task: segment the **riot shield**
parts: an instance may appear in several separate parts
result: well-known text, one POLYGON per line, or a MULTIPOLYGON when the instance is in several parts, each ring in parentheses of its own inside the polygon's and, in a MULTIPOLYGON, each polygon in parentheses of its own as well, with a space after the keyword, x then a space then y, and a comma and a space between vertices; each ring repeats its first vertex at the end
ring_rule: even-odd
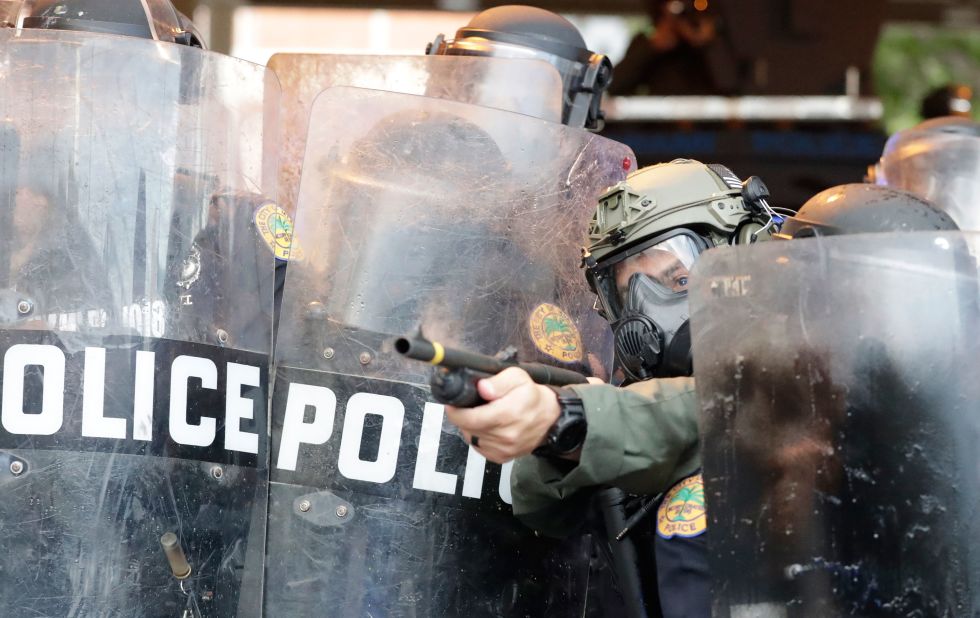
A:
MULTIPOLYGON (((541 60, 443 56, 403 56, 275 54, 268 63, 279 77, 283 89, 280 175, 279 179, 280 205, 288 212, 294 212, 300 185, 301 170, 313 101, 318 94, 329 87, 340 86, 366 88, 452 100, 516 112, 556 122, 561 122, 564 91, 560 75, 552 65, 541 60)), ((354 115, 355 110, 344 110, 344 116, 354 115)))
POLYGON ((697 265, 691 297, 695 370, 701 410, 705 496, 709 522, 715 616, 970 616, 977 615, 980 568, 976 545, 980 461, 975 447, 980 436, 980 370, 976 362, 980 344, 976 255, 977 235, 920 233, 817 238, 708 252, 697 265))
POLYGON ((314 105, 295 231, 302 254, 289 264, 277 344, 265 613, 294 616, 581 616, 590 555, 584 538, 561 543, 535 537, 510 514, 509 468, 491 465, 461 441, 445 421, 442 407, 429 400, 427 366, 396 355, 393 337, 418 330, 443 342, 489 355, 514 345, 520 359, 597 372, 611 359, 609 328, 592 309, 592 296, 577 264, 597 194, 624 177, 635 162, 629 148, 586 132, 516 114, 455 102, 355 88, 333 88, 320 95, 314 105), (503 143, 493 136, 500 125, 511 126, 521 143, 503 143))
POLYGON ((139 39, 57 31, 0 31, 0 252, 0 351, 3 359, 0 421, 0 600, 3 616, 211 617, 259 614, 267 487, 267 406, 274 255, 254 231, 252 204, 261 205, 263 153, 263 109, 278 97, 274 76, 262 67, 192 48, 139 39))
POLYGON ((959 130, 953 125, 943 131, 940 124, 930 127, 916 127, 896 133, 888 140, 880 161, 874 170, 876 183, 902 188, 927 198, 949 214, 962 230, 980 231, 980 209, 977 204, 980 197, 980 138, 968 124, 965 130, 959 130))

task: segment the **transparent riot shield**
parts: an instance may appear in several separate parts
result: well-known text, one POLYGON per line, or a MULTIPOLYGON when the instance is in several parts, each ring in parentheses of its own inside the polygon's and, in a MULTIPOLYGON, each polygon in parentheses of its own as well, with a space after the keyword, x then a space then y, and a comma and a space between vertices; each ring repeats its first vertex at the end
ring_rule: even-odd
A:
POLYGON ((949 130, 917 127, 896 133, 888 140, 881 159, 875 170, 876 183, 902 188, 927 198, 949 214, 962 230, 980 231, 980 140, 980 136, 969 130, 956 131, 954 126, 949 130))
POLYGON ((608 327, 592 310, 592 296, 577 264, 596 196, 606 187, 623 179, 635 160, 627 147, 586 132, 516 114, 455 102, 354 88, 334 88, 322 93, 314 104, 296 230, 299 251, 288 268, 277 347, 265 613, 294 616, 563 616, 583 614, 589 554, 584 539, 560 543, 535 537, 510 514, 509 467, 492 466, 460 440, 428 394, 428 366, 396 355, 393 338, 418 331, 447 344, 490 355, 514 345, 520 358, 601 374, 610 354, 608 327))
MULTIPOLYGON (((404 56, 275 54, 268 63, 279 77, 283 89, 280 175, 279 179, 280 203, 287 212, 294 212, 297 197, 312 105, 316 96, 328 87, 341 86, 366 88, 452 100, 516 112, 556 122, 561 122, 564 91, 560 75, 552 65, 541 60, 444 56, 404 56)), ((355 110, 345 110, 344 116, 356 115, 355 110)))
POLYGON ((262 67, 187 47, 132 38, 68 32, 0 30, 0 329, 0 354, 3 360, 0 420, 0 612, 3 616, 209 617, 258 615, 267 495, 267 406, 274 254, 257 231, 255 211, 264 205, 263 158, 263 108, 278 99, 276 79, 262 67))
POLYGON ((977 362, 980 343, 976 254, 980 236, 923 233, 856 236, 799 240, 708 252, 695 268, 691 298, 695 372, 702 411, 703 464, 715 593, 715 616, 972 616, 977 615, 980 568, 976 545, 980 460, 976 446, 980 433, 980 367, 977 362))

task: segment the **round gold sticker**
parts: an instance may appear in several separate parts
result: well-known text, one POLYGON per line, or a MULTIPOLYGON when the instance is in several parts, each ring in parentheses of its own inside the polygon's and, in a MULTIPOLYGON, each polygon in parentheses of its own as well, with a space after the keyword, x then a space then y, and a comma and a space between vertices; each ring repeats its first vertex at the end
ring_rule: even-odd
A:
POLYGON ((552 304, 545 303, 540 305, 532 312, 529 322, 531 336, 537 348, 546 354, 562 362, 568 363, 581 361, 583 357, 581 337, 573 321, 562 309, 552 304))
POLYGON ((286 211, 274 203, 269 202, 257 209, 254 216, 254 220, 257 228, 264 241, 277 258, 283 260, 302 260, 302 251, 294 236, 294 230, 293 223, 286 211))
POLYGON ((684 480, 673 487, 664 498, 658 510, 657 517, 657 533, 662 537, 668 539, 676 536, 686 538, 695 537, 705 532, 706 528, 706 515, 702 474, 699 473, 684 480))

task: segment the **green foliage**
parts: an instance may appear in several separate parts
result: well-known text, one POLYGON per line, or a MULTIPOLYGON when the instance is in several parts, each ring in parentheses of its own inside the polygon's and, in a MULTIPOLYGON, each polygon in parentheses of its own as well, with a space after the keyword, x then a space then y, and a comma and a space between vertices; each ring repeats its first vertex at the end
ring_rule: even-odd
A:
MULTIPOLYGON (((876 90, 884 105, 884 123, 886 131, 890 133, 912 126, 921 120, 919 112, 922 99, 933 89, 955 82, 971 86, 975 93, 980 93, 980 30, 973 28, 954 28, 920 25, 893 25, 883 27, 873 61, 873 68, 876 90)), ((974 116, 980 114, 980 100, 974 98, 974 116)))

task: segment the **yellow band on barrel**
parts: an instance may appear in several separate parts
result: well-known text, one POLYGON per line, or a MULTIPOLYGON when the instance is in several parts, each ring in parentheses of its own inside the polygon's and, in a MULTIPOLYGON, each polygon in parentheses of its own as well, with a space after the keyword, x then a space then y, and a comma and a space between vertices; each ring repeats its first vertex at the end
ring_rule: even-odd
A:
POLYGON ((440 343, 432 341, 432 346, 434 351, 434 355, 430 361, 431 364, 435 365, 439 365, 444 359, 445 355, 445 351, 443 347, 440 343))

